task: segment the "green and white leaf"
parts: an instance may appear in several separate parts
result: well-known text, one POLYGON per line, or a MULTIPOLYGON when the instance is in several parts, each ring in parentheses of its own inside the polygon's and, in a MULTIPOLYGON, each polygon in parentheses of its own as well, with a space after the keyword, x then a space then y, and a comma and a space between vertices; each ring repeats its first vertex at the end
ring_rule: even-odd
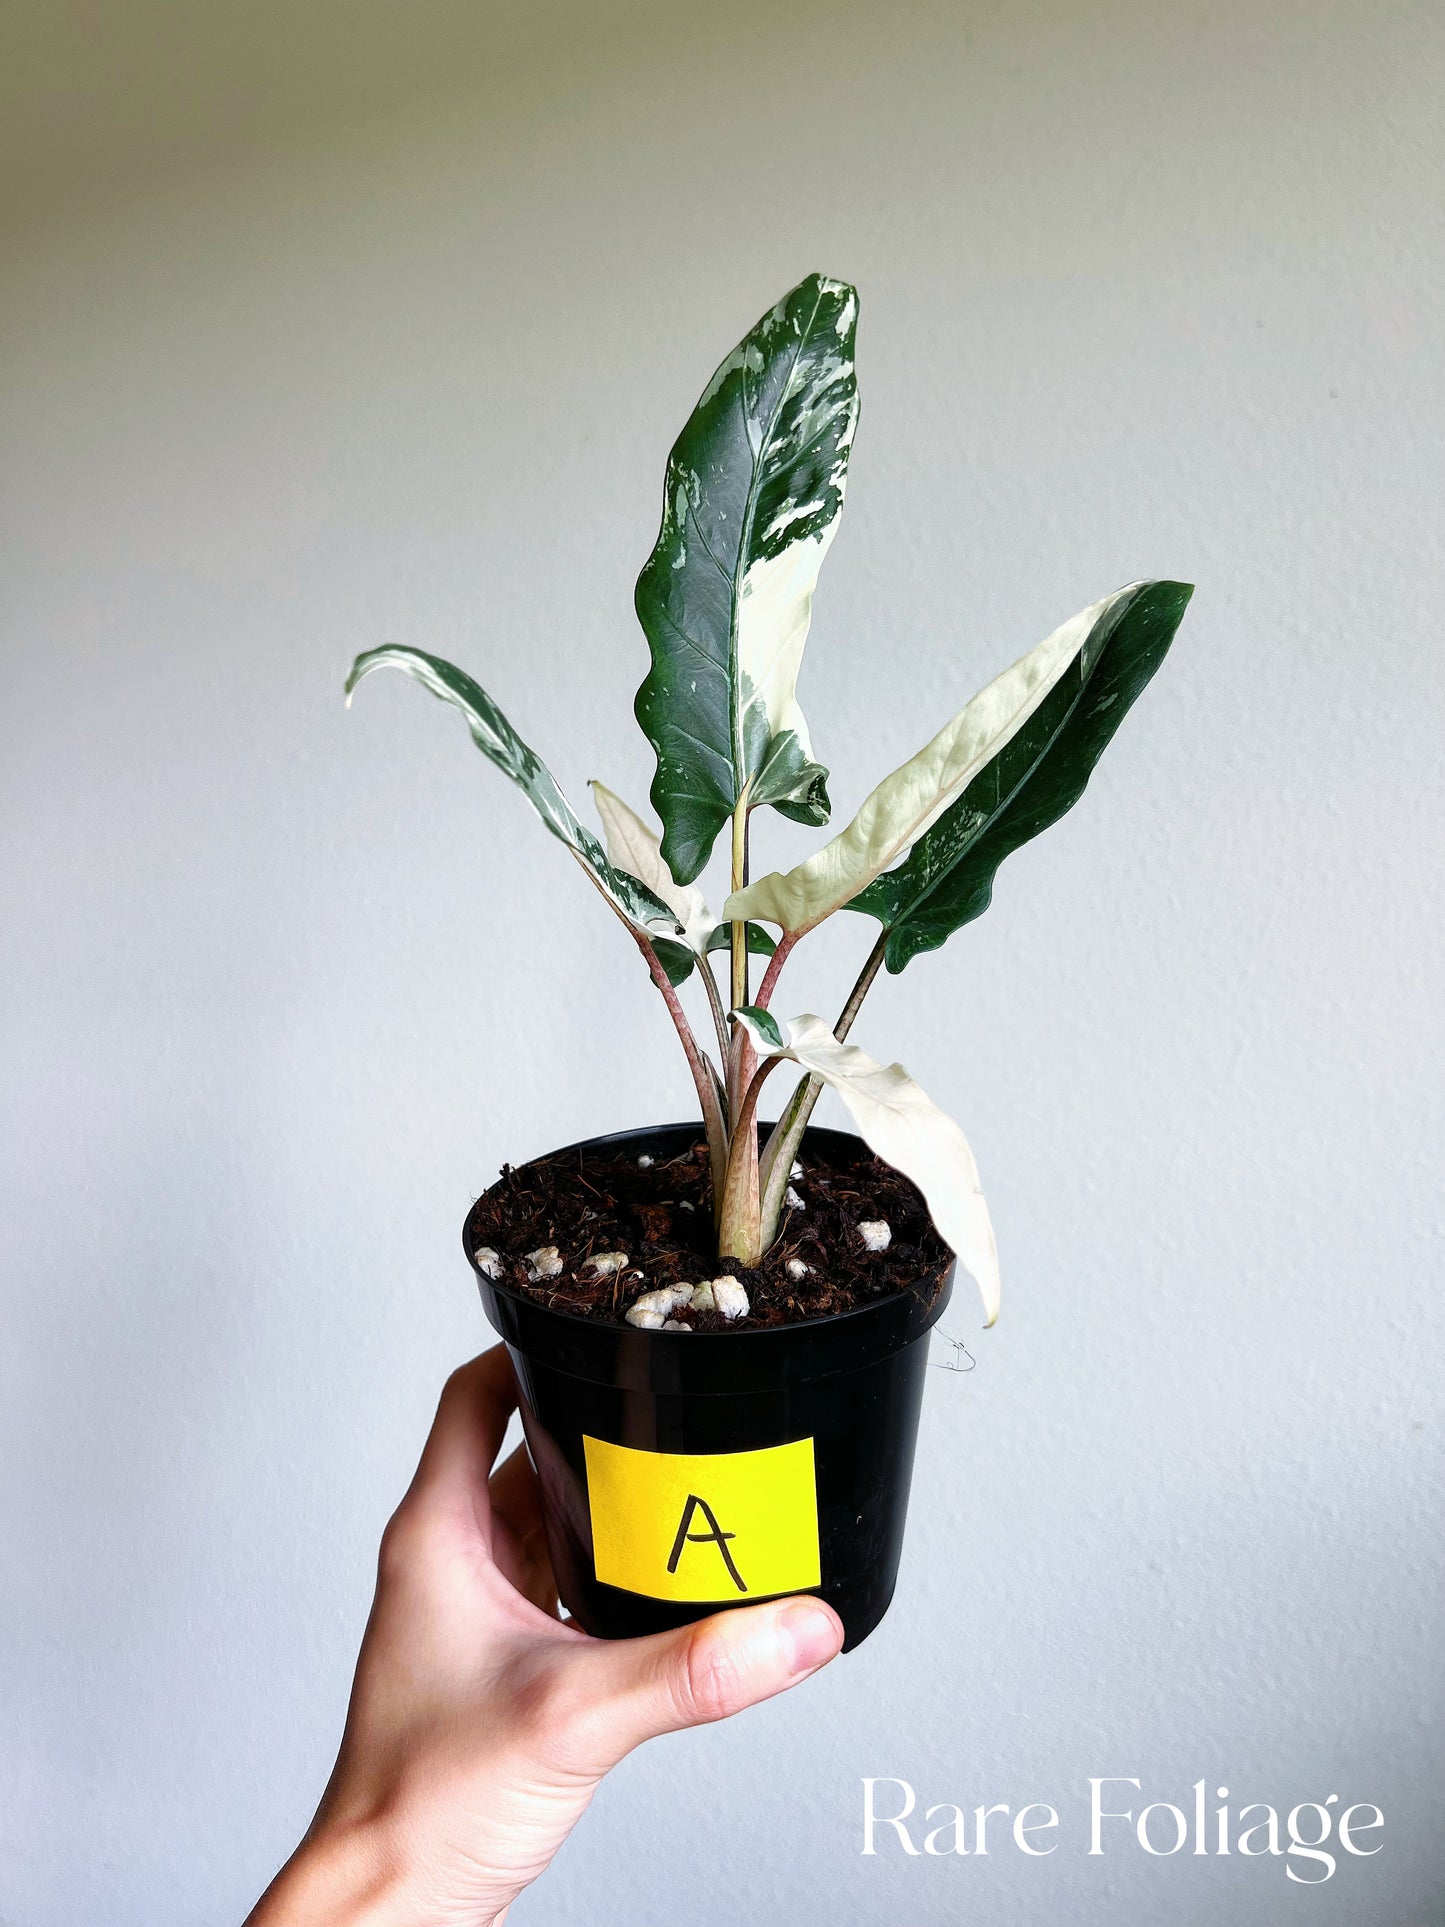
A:
POLYGON ((785 875, 773 872, 731 895, 724 906, 725 917, 743 916, 776 923, 792 935, 802 934, 853 899, 922 837, 1034 715, 1102 625, 1110 623, 1121 601, 1134 595, 1134 588, 1120 591, 1076 615, 979 693, 917 754, 881 782, 867 798, 850 824, 814 855, 785 875))
MULTIPOLYGON (((749 922, 746 927, 746 944, 749 954, 770 957, 776 949, 776 943, 761 925, 749 922)), ((709 938, 706 948, 710 952, 731 948, 731 924, 724 922, 717 925, 709 938)))
POLYGON ((789 1020, 785 1033, 770 1013, 746 1006, 737 1013, 761 1056, 782 1056, 794 1061, 837 1091, 865 1142, 881 1158, 908 1177, 922 1193, 935 1226, 979 1286, 989 1326, 997 1319, 999 1305, 999 1276, 996 1243, 973 1154, 961 1128, 928 1098, 899 1063, 884 1067, 856 1046, 838 1043, 829 1025, 813 1013, 789 1020))
POLYGON ((845 907, 877 917, 886 930, 885 960, 890 971, 899 973, 914 956, 934 948, 989 907, 996 871, 1008 855, 1055 822, 1081 797, 1095 766, 1127 712, 1166 655, 1192 593, 1191 585, 1157 580, 1122 591, 1035 713, 915 844, 905 861, 870 884, 845 907))
POLYGON ((650 647, 653 664, 636 697, 636 715, 658 758, 650 798, 664 826, 662 849, 674 877, 687 884, 701 871, 719 831, 747 791, 750 806, 770 804, 797 821, 818 825, 828 820, 827 773, 816 761, 795 690, 818 576, 841 511, 858 408, 854 358, 858 297, 850 285, 815 274, 806 278, 765 315, 715 372, 668 458, 661 532, 636 585, 635 606, 650 647))
POLYGON ((659 837, 631 807, 595 778, 590 785, 604 829, 608 859, 614 866, 636 878, 670 909, 675 918, 684 944, 696 954, 703 955, 718 924, 696 884, 678 885, 662 857, 659 837))
MULTIPOLYGON (((595 779, 592 787, 607 838, 607 855, 614 866, 638 879, 668 907, 677 920, 681 941, 653 934, 652 945, 674 988, 688 980, 697 957, 731 947, 731 925, 717 922, 696 885, 676 885, 661 855, 659 837, 633 809, 595 779)), ((754 955, 771 956, 777 945, 760 924, 747 925, 747 950, 754 955)))
POLYGON ((568 848, 627 921, 645 932, 677 932, 678 920, 670 906, 630 873, 611 864, 599 840, 581 823, 544 763, 522 739, 480 685, 451 663, 418 650, 399 646, 384 646, 358 656, 345 683, 348 705, 357 686, 370 673, 385 666, 400 669, 461 713, 478 748, 522 790, 547 829, 568 848))
POLYGON ((789 1044, 773 1014, 762 1007, 751 1005, 740 1005, 735 1008, 733 1014, 746 1030, 754 1043, 760 1056, 781 1056, 788 1054, 789 1044))
MULTIPOLYGON (((698 953, 685 942, 652 935, 650 941, 673 987, 680 986, 691 975, 698 953)), ((774 941, 760 925, 751 922, 746 926, 747 947, 750 954, 768 957, 777 949, 774 941)), ((715 926, 704 948, 706 953, 729 949, 731 942, 731 925, 723 923, 715 926)))

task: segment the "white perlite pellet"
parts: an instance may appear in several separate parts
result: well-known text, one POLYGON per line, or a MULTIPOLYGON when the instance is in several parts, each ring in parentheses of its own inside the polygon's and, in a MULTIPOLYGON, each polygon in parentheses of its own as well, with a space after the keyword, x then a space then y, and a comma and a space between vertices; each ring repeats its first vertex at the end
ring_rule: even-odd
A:
POLYGON ((662 1324, 661 1329, 665 1331, 676 1331, 681 1332, 692 1331, 692 1327, 684 1321, 669 1318, 662 1324))
POLYGON ((643 1169, 649 1169, 653 1167, 655 1160, 651 1155, 645 1154, 641 1154, 636 1160, 638 1168, 643 1169))
POLYGON ((590 1269, 597 1275, 603 1277, 612 1275, 622 1270, 628 1264, 628 1254, 624 1252, 607 1252, 594 1255, 588 1262, 590 1269))
POLYGON ((715 1309, 724 1319, 733 1320, 749 1315, 750 1303, 746 1290, 736 1278, 730 1274, 711 1280, 711 1293, 715 1309))
POLYGON ((810 1267, 799 1258, 793 1257, 786 1262, 786 1270, 790 1278, 796 1281, 800 1281, 809 1274, 810 1267))
POLYGON ((789 1175, 791 1179, 796 1180, 801 1179, 804 1174, 804 1167, 800 1161, 795 1161, 791 1166, 789 1175))
POLYGON ((564 1267, 557 1246, 541 1247, 526 1255, 525 1264, 529 1278, 535 1282, 546 1280, 560 1275, 564 1267))
POLYGON ((705 1281, 693 1286, 691 1298, 691 1309, 701 1312, 716 1310, 711 1281, 705 1281))
POLYGON ((639 1329, 661 1329, 665 1322, 662 1313, 634 1305, 625 1313, 625 1319, 628 1324, 639 1329))
POLYGON ((861 1221, 858 1226, 858 1230, 865 1246, 870 1251, 879 1252, 887 1249, 891 1241, 891 1228, 885 1220, 861 1221))
POLYGON ((670 1316, 677 1310, 688 1306, 692 1300, 692 1288, 685 1283, 657 1288, 643 1293, 634 1301, 632 1311, 656 1312, 662 1319, 670 1316))
POLYGON ((503 1268, 501 1259, 497 1250, 491 1247, 484 1246, 476 1249, 473 1255, 478 1269, 487 1277, 494 1280, 501 1279, 503 1268))
POLYGON ((797 1210, 806 1210, 806 1203, 793 1186, 789 1185, 785 1195, 785 1202, 791 1208, 797 1210))

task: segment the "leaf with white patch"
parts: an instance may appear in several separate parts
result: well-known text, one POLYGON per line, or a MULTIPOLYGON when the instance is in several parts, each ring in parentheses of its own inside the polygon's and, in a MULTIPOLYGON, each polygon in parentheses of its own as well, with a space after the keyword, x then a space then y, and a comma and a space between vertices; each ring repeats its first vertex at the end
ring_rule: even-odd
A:
MULTIPOLYGON (((660 852, 659 838, 629 806, 598 781, 591 783, 606 835, 609 860, 621 870, 637 878, 673 911, 680 927, 681 941, 653 934, 651 943, 671 984, 677 988, 690 977, 697 957, 730 947, 731 925, 717 922, 696 885, 676 885, 660 852)), ((771 956, 777 946, 760 924, 747 925, 747 949, 753 955, 771 956)))
POLYGON ((392 667, 402 670, 461 713, 478 748, 522 790, 545 826, 585 868, 597 886, 630 924, 644 932, 676 932, 679 922, 671 907, 632 874, 611 864, 598 839, 579 820, 544 763, 521 738, 486 692, 467 674, 445 660, 405 646, 384 646, 358 656, 345 683, 348 705, 358 684, 377 668, 392 667))
POLYGON ((1191 585, 1157 580, 1116 597, 1112 618, 1100 624, 1036 712, 913 847, 903 864, 877 878, 845 907, 879 918, 885 933, 884 959, 890 972, 900 972, 915 955, 939 947, 952 933, 983 913, 991 902, 995 873, 1008 855, 1058 820, 1080 798, 1105 747, 1167 653, 1192 593, 1191 585))
POLYGON ((909 1178, 922 1193, 935 1226, 980 1287, 989 1326, 999 1310, 999 1278, 996 1242, 973 1154, 961 1128, 928 1098, 899 1063, 884 1067, 856 1046, 838 1043, 829 1025, 816 1015, 804 1014, 787 1022, 785 1033, 769 1012, 747 1006, 736 1013, 761 1056, 783 1056, 795 1062, 838 1092, 865 1142, 882 1159, 909 1178))
POLYGON ((608 858, 613 865, 637 878, 674 913, 684 943, 699 956, 709 948, 709 940, 718 926, 700 890, 694 884, 677 885, 661 853, 660 838, 630 806, 595 778, 590 784, 605 834, 608 858))
POLYGON ((789 1045, 777 1021, 769 1011, 758 1006, 740 1005, 733 1013, 749 1034, 761 1057, 786 1055, 789 1045))
POLYGON ((773 872, 729 896, 723 915, 753 917, 775 923, 793 936, 803 934, 855 897, 920 839, 1030 720, 1100 630, 1110 625, 1120 605, 1136 593, 1137 584, 1083 610, 975 696, 927 745, 874 789, 849 825, 820 850, 785 875, 773 872))
POLYGON ((635 607, 651 648, 652 666, 636 697, 636 714, 658 757, 650 798, 664 826, 662 850, 674 877, 687 884, 701 871, 719 831, 746 792, 750 807, 768 803, 799 822, 818 825, 828 821, 827 773, 815 760, 795 691, 818 574, 841 512, 858 407, 854 365, 857 295, 849 285, 814 273, 789 292, 722 361, 668 458, 661 532, 636 585, 635 607))

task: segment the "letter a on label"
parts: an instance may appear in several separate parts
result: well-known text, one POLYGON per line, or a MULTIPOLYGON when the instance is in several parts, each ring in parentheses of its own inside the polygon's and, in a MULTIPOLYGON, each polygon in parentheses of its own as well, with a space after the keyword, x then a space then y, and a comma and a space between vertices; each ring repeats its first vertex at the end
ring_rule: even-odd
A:
POLYGON ((766 1597, 819 1585, 821 1573, 812 1439, 749 1452, 716 1454, 671 1454, 646 1451, 583 1437, 595 1568, 598 1581, 646 1596, 683 1602, 718 1602, 766 1597))

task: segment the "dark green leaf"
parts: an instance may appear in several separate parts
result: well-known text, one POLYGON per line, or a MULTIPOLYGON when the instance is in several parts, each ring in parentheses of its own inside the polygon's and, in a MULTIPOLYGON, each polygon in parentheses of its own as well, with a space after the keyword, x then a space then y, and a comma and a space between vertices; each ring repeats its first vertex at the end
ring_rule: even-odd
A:
POLYGON ((649 940, 669 981, 674 987, 678 987, 688 979, 696 961, 696 954, 688 945, 666 938, 653 936, 649 940))
MULTIPOLYGON (((752 955, 771 956, 776 948, 775 941, 760 924, 749 922, 746 927, 747 949, 752 955)), ((731 946, 731 923, 721 923, 716 926, 709 936, 705 948, 709 952, 727 949, 731 946)))

